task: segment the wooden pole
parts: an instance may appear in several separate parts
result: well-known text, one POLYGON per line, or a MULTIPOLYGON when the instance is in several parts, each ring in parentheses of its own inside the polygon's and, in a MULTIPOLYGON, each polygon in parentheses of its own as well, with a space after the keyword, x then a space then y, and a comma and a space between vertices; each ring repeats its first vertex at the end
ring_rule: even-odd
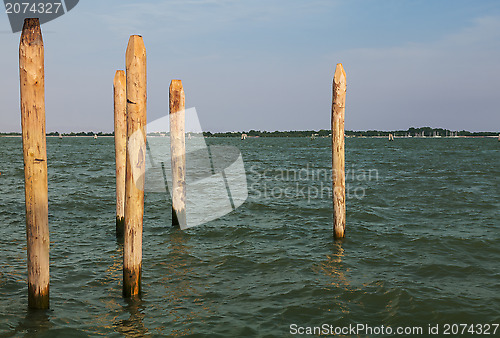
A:
POLYGON ((28 282, 28 307, 35 309, 49 309, 49 237, 48 214, 48 187, 45 119, 44 64, 44 48, 39 19, 35 18, 29 18, 25 20, 20 42, 19 55, 22 136, 25 174, 25 190, 27 245, 28 282))
POLYGON ((130 36, 126 54, 126 84, 127 106, 127 136, 125 216, 124 239, 123 296, 129 297, 141 294, 142 256, 142 239, 144 204, 144 181, 146 146, 146 110, 147 96, 146 61, 146 51, 142 37, 137 35, 130 36))
POLYGON ((333 181, 333 207, 334 229, 334 238, 345 238, 346 216, 345 193, 345 149, 344 128, 345 110, 346 88, 346 75, 341 63, 336 66, 333 82, 332 123, 332 159, 333 181))
POLYGON ((116 174, 116 236, 119 238, 123 238, 124 226, 125 204, 125 190, 126 168, 127 133, 127 116, 126 81, 125 71, 121 70, 118 70, 115 75, 114 80, 114 124, 115 152, 116 174))
POLYGON ((172 80, 170 87, 170 130, 171 152, 172 180, 172 225, 184 229, 186 226, 186 186, 185 179, 186 165, 185 132, 185 95, 181 80, 172 80))

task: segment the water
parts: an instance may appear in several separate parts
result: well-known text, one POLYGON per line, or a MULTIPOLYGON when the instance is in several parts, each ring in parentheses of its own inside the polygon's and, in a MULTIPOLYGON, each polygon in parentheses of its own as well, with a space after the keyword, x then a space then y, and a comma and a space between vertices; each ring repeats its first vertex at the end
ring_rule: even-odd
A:
POLYGON ((303 327, 327 324, 338 326, 355 324, 423 327, 439 324, 441 334, 445 324, 476 323, 489 324, 500 323, 500 143, 493 139, 398 139, 392 142, 382 139, 346 139, 346 166, 349 197, 347 201, 347 239, 335 242, 332 238, 332 212, 328 173, 331 156, 328 139, 309 140, 305 138, 209 139, 210 144, 238 146, 241 150, 248 174, 249 198, 241 207, 224 217, 184 232, 171 228, 170 205, 164 193, 147 193, 145 204, 143 262, 143 295, 141 300, 127 301, 121 297, 122 246, 115 239, 114 170, 113 138, 48 138, 49 184, 49 213, 51 248, 51 310, 38 312, 27 311, 26 257, 22 150, 20 138, 0 138, 0 336, 74 337, 97 336, 289 336, 291 323, 303 327))

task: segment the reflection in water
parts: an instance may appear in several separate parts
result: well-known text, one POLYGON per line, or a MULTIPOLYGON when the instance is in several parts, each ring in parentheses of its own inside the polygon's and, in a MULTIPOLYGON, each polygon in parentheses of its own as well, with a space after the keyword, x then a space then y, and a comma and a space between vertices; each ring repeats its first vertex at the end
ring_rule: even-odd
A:
POLYGON ((344 250, 342 246, 342 242, 336 241, 333 248, 332 253, 328 255, 326 261, 322 262, 318 268, 318 270, 331 278, 331 284, 337 287, 348 288, 350 284, 345 275, 348 269, 344 269, 344 265, 342 261, 344 254, 344 250))
POLYGON ((124 310, 128 311, 131 316, 127 319, 118 321, 114 325, 115 331, 120 333, 128 337, 142 337, 148 334, 148 330, 144 324, 144 308, 143 301, 138 297, 127 299, 126 300, 127 305, 124 308, 124 310))
POLYGON ((31 337, 35 335, 39 335, 53 327, 53 325, 50 321, 50 316, 51 310, 34 310, 28 309, 25 317, 12 332, 2 336, 3 337, 7 337, 20 336, 20 334, 24 334, 25 337, 31 337))
POLYGON ((206 303, 205 299, 196 286, 196 280, 200 277, 195 269, 198 260, 191 253, 191 246, 187 244, 188 240, 186 234, 179 230, 170 232, 168 243, 170 244, 170 252, 166 261, 157 263, 164 266, 165 276, 162 280, 165 290, 163 297, 168 319, 166 321, 170 327, 162 326, 157 329, 162 333, 171 336, 180 336, 189 334, 193 334, 193 327, 203 325, 206 321, 205 319, 212 309, 206 303))
POLYGON ((344 252, 343 243, 340 241, 335 241, 331 253, 327 255, 326 260, 317 265, 313 268, 315 273, 321 274, 327 277, 328 284, 329 288, 332 288, 340 292, 335 292, 336 295, 334 304, 335 308, 327 311, 336 311, 340 310, 344 317, 349 313, 349 305, 340 299, 345 292, 352 292, 353 288, 346 275, 349 271, 343 262, 344 252))

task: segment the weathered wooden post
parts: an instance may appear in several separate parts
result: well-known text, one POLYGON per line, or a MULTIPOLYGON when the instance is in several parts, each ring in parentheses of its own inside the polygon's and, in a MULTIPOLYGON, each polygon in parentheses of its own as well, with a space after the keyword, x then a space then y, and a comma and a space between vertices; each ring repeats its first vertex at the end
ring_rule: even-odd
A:
POLYGON ((185 181, 186 163, 185 132, 185 95, 181 80, 172 80, 170 87, 170 130, 171 152, 172 180, 172 225, 182 228, 186 228, 186 185, 185 181))
POLYGON ((114 79, 114 128, 115 150, 116 176, 116 236, 119 238, 123 238, 124 226, 125 204, 125 188, 126 166, 127 134, 127 116, 126 81, 126 76, 124 70, 117 70, 114 79))
POLYGON ((336 67, 333 81, 332 124, 332 159, 333 181, 333 204, 334 238, 342 238, 345 236, 346 216, 345 193, 345 149, 344 128, 345 110, 346 88, 346 75, 341 62, 336 67))
POLYGON ((29 18, 25 20, 22 32, 19 51, 21 116, 25 179, 25 192, 27 244, 28 284, 28 307, 35 309, 49 309, 49 237, 48 214, 48 188, 45 119, 44 64, 44 48, 40 25, 38 18, 29 18))
POLYGON ((130 36, 126 54, 126 84, 127 106, 127 138, 125 212, 124 241, 123 296, 128 297, 139 295, 141 291, 142 259, 142 240, 144 205, 144 182, 146 147, 146 113, 147 93, 146 60, 146 51, 142 37, 137 35, 130 36))

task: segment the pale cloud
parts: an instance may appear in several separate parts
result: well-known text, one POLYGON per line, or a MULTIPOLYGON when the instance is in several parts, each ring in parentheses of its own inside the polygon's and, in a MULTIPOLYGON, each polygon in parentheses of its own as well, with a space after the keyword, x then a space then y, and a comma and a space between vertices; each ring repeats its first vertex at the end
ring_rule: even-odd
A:
POLYGON ((276 21, 282 18, 289 18, 331 9, 338 1, 329 0, 312 0, 308 1, 260 0, 247 1, 235 0, 175 0, 171 1, 154 1, 135 3, 124 3, 114 7, 113 12, 94 14, 113 31, 117 33, 133 30, 159 36, 166 34, 173 34, 173 37, 189 35, 193 32, 201 32, 223 30, 230 30, 235 25, 239 25, 243 22, 251 22, 255 23, 276 21))
MULTIPOLYGON (((328 128, 330 123, 331 81, 336 62, 343 62, 348 78, 348 91, 346 120, 348 129, 405 129, 411 126, 440 126, 454 129, 493 130, 500 128, 499 114, 496 99, 500 85, 500 17, 486 16, 472 20, 464 28, 464 23, 455 24, 455 33, 445 35, 438 28, 433 36, 423 32, 416 42, 400 43, 400 36, 395 40, 383 40, 388 28, 379 29, 381 42, 374 48, 352 48, 344 46, 367 46, 366 38, 352 21, 352 13, 335 21, 338 1, 268 0, 182 0, 140 2, 124 0, 105 2, 81 2, 78 9, 43 27, 46 40, 46 74, 47 128, 52 131, 93 130, 112 131, 112 116, 111 83, 116 69, 123 69, 124 53, 130 34, 143 34, 148 52, 148 118, 158 118, 166 114, 165 96, 171 78, 181 78, 185 86, 187 105, 198 109, 203 127, 207 130, 218 131, 253 129, 311 129, 328 128), (68 82, 68 74, 79 81, 68 82)), ((1 131, 19 130, 19 99, 17 51, 20 36, 6 35, 1 38, 5 50, 0 55, 0 86, 3 105, 1 131)), ((391 28, 406 31, 414 28, 404 26, 391 28)), ((370 46, 377 45, 377 41, 370 41, 370 46)))
POLYGON ((495 130, 500 126, 500 115, 495 103, 500 85, 500 67, 498 61, 500 57, 500 17, 485 17, 474 20, 473 25, 453 34, 425 43, 410 43, 390 48, 359 48, 336 53, 335 57, 345 62, 346 70, 350 76, 350 99, 351 125, 357 125, 359 129, 368 128, 390 129, 405 128, 408 123, 418 126, 426 125, 456 128, 484 129, 495 130))

